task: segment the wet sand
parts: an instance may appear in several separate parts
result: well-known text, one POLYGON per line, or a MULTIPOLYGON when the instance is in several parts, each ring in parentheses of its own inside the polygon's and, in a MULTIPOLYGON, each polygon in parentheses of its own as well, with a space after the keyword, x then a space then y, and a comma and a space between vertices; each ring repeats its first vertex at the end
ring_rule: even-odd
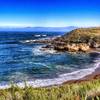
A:
POLYGON ((72 80, 62 83, 65 84, 69 84, 76 83, 80 83, 88 81, 91 81, 96 79, 100 79, 100 67, 96 69, 93 73, 86 76, 80 79, 76 80, 72 80))

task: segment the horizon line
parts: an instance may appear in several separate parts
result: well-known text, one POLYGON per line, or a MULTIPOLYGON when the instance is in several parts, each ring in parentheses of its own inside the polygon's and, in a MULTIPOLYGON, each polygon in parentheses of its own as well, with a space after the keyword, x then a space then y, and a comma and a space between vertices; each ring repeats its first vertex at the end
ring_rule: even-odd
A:
POLYGON ((100 27, 100 25, 88 26, 81 26, 75 25, 77 26, 73 25, 68 25, 70 26, 66 25, 68 26, 0 26, 0 28, 43 28, 41 27, 48 28, 59 28, 63 27, 61 28, 68 27, 100 27))

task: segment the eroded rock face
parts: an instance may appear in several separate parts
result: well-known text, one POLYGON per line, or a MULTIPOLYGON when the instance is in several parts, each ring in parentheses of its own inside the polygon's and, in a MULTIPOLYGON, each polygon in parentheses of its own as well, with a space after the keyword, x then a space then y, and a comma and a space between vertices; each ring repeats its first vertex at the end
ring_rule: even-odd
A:
POLYGON ((81 43, 80 45, 79 43, 79 51, 81 51, 85 52, 89 50, 90 48, 88 44, 81 43))
POLYGON ((85 52, 89 50, 90 49, 89 45, 83 43, 77 44, 73 43, 73 44, 60 45, 56 45, 55 44, 54 49, 58 50, 62 50, 72 52, 82 51, 85 52))
POLYGON ((73 44, 69 45, 68 43, 67 48, 67 50, 71 52, 74 52, 79 51, 79 46, 77 44, 73 44))

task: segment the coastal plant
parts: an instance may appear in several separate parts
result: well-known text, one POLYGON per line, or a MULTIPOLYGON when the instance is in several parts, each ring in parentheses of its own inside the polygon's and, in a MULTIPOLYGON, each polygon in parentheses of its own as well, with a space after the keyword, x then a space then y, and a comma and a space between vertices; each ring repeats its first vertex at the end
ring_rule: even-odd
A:
POLYGON ((100 79, 96 80, 93 80, 89 82, 76 83, 74 84, 75 83, 69 84, 65 84, 58 86, 45 87, 41 88, 43 87, 38 88, 28 87, 26 84, 25 88, 21 88, 14 84, 14 86, 12 83, 11 88, 5 89, 1 89, 0 92, 0 100, 100 100, 100 79))

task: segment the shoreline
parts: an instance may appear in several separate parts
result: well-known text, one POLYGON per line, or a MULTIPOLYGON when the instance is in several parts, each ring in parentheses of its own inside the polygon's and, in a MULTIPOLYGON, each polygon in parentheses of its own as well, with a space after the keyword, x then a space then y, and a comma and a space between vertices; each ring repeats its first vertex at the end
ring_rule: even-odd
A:
MULTIPOLYGON (((39 79, 22 82, 16 83, 14 83, 15 87, 16 85, 21 88, 24 88, 26 84, 29 88, 30 86, 34 88, 49 87, 54 86, 58 86, 66 84, 81 83, 81 82, 90 81, 97 79, 99 79, 100 77, 100 57, 98 60, 98 57, 95 61, 94 59, 94 63, 92 67, 86 69, 82 69, 75 71, 74 71, 70 73, 59 74, 57 78, 49 79, 50 78, 46 79, 39 79)), ((11 84, 9 83, 5 84, 0 84, 0 89, 6 89, 11 87, 11 84)), ((100 54, 100 51, 96 50, 95 50, 90 53, 95 53, 100 54)))
MULTIPOLYGON (((27 86, 27 87, 40 88, 46 88, 55 86, 59 86, 69 84, 67 85, 74 84, 78 84, 86 82, 90 82, 97 79, 100 79, 100 68, 98 68, 95 70, 96 71, 83 77, 78 79, 74 79, 63 82, 57 84, 53 84, 49 85, 37 86, 40 84, 37 84, 37 83, 33 85, 33 81, 29 81, 17 83, 14 83, 13 86, 16 86, 20 88, 24 88, 23 89, 27 86)), ((0 85, 0 90, 7 89, 11 88, 12 85, 11 84, 7 84, 5 85, 0 85)))
MULTIPOLYGON (((92 80, 100 78, 100 62, 99 64, 98 62, 94 64, 96 65, 92 67, 94 68, 89 68, 76 71, 75 71, 71 73, 60 74, 59 77, 52 79, 40 79, 39 81, 39 79, 23 82, 15 83, 12 85, 17 86, 20 88, 24 88, 26 86, 36 88, 42 88, 40 87, 45 88, 54 86, 58 86, 62 85, 67 84, 79 83, 87 81, 92 81, 92 80)), ((2 85, 4 84, 0 85, 0 89, 7 89, 11 87, 12 86, 9 82, 9 84, 2 85)))
POLYGON ((85 76, 85 77, 75 80, 72 80, 64 82, 63 84, 67 84, 80 83, 84 82, 91 81, 98 79, 100 79, 100 65, 99 63, 99 67, 95 69, 95 71, 94 72, 90 74, 85 76))
MULTIPOLYGON (((95 70, 93 73, 89 74, 84 77, 77 80, 72 80, 64 82, 63 84, 67 84, 80 83, 94 80, 99 79, 100 79, 100 63, 99 65, 95 70)), ((92 52, 90 53, 99 53, 100 55, 100 49, 95 49, 90 51, 92 52)))

